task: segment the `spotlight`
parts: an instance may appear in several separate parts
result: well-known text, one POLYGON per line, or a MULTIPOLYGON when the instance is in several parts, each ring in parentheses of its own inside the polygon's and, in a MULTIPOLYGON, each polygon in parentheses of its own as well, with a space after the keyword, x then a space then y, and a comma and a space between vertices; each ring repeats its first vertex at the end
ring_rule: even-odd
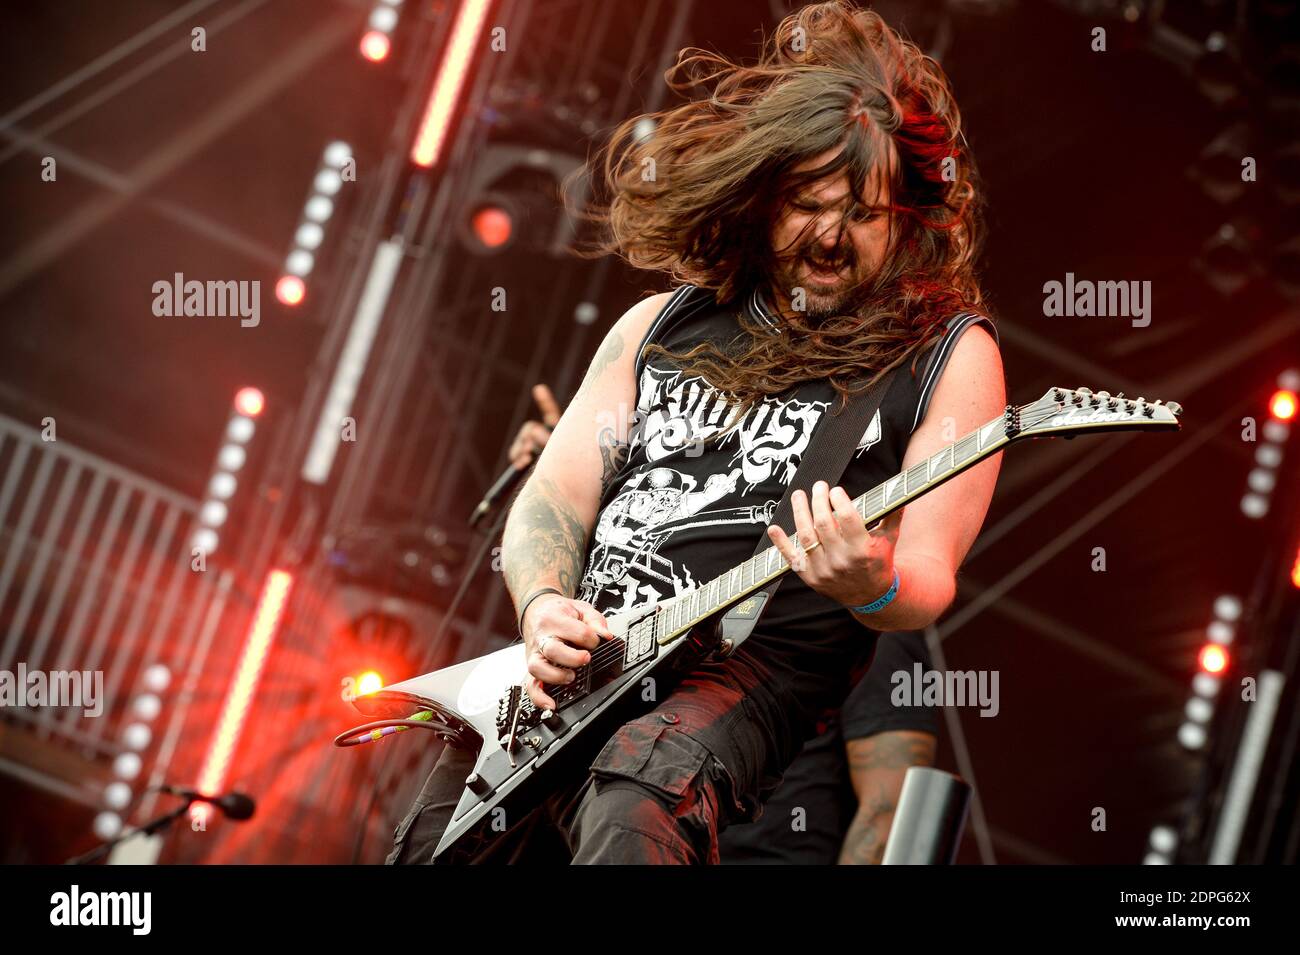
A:
POLYGON ((371 62, 378 63, 386 59, 391 49, 391 41, 385 33, 377 30, 369 30, 363 36, 360 42, 359 47, 362 56, 371 62))
POLYGON ((1179 727, 1178 736, 1179 742, 1186 748, 1190 750, 1197 750, 1204 746, 1207 736, 1205 729, 1200 725, 1186 721, 1179 727))
POLYGON ((471 217, 471 226, 474 234, 484 246, 490 249, 497 249, 506 245, 510 240, 513 229, 513 223, 510 215, 505 209, 495 206, 489 206, 478 209, 471 217))
POLYGON ((1206 194, 1219 203, 1226 204, 1238 198, 1245 192, 1246 184, 1242 178, 1242 159, 1250 153, 1247 128, 1244 124, 1227 129, 1219 135, 1201 152, 1193 172, 1206 194))
POLYGON ((1222 646, 1213 643, 1203 646, 1198 655, 1198 664, 1204 672, 1215 675, 1221 674, 1228 667, 1228 655, 1222 646))
POLYGON ((237 392, 235 399, 235 408, 242 414, 250 418, 255 418, 261 413, 265 406, 264 394, 259 389, 252 387, 246 387, 237 392))
POLYGON ((295 275, 284 275, 276 282, 276 297, 282 303, 289 306, 299 305, 305 296, 305 284, 301 278, 295 275))
POLYGON ((1287 390, 1278 390, 1271 398, 1269 404, 1270 414, 1275 418, 1282 421, 1289 421, 1294 418, 1297 407, 1297 396, 1295 392, 1287 390))
POLYGON ((1257 270, 1253 251, 1245 233, 1248 229, 1239 227, 1237 223, 1224 223, 1218 231, 1202 248, 1200 256, 1200 265, 1206 280, 1215 290, 1225 297, 1233 295, 1249 282, 1257 270))

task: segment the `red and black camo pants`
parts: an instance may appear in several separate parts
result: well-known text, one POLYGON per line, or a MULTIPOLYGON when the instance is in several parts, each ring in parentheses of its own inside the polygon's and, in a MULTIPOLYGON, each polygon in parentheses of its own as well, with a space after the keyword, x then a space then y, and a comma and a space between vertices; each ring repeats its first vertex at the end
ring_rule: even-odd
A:
MULTIPOLYGON (((718 863, 718 833, 731 823, 752 820, 802 741, 765 682, 771 679, 763 666, 742 651, 725 661, 704 663, 648 714, 623 724, 597 756, 586 778, 554 796, 500 836, 483 861, 649 864, 654 863, 718 863)), ((410 811, 396 830, 389 864, 428 863, 459 799, 474 760, 469 753, 447 747, 410 811)))

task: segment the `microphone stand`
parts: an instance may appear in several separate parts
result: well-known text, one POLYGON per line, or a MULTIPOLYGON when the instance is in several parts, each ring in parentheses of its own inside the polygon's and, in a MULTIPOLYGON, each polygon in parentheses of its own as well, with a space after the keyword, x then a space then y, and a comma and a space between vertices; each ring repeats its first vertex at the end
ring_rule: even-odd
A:
POLYGON ((140 827, 122 834, 85 853, 68 859, 64 864, 69 865, 81 865, 96 861, 106 855, 119 844, 138 835, 152 835, 164 830, 187 811, 194 801, 191 797, 186 797, 183 806, 157 817, 140 827))

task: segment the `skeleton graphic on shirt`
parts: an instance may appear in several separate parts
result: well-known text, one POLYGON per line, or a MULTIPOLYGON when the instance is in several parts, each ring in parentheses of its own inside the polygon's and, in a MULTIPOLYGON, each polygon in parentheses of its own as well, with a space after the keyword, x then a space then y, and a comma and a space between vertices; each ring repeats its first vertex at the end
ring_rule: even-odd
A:
MULTIPOLYGON (((647 463, 666 462, 631 473, 600 513, 578 596, 608 612, 621 613, 648 602, 683 593, 699 584, 688 568, 664 558, 658 551, 671 536, 689 528, 736 523, 768 525, 778 502, 775 498, 755 505, 711 507, 736 493, 744 495, 774 477, 782 487, 788 486, 809 443, 810 436, 830 402, 768 397, 754 405, 737 426, 724 435, 732 413, 716 390, 698 376, 684 377, 679 370, 663 370, 647 364, 641 376, 637 417, 630 436, 630 455, 642 448, 647 463), (703 478, 670 467, 667 458, 700 456, 711 441, 709 452, 724 468, 703 478)), ((881 424, 878 410, 855 453, 860 454, 880 440, 881 424)))

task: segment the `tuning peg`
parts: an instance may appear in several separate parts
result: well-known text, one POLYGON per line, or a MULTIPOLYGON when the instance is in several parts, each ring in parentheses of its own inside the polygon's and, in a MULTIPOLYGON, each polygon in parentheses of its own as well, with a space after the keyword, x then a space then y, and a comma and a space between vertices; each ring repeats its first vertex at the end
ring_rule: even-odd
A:
POLYGON ((1120 399, 1124 398, 1124 393, 1122 392, 1118 392, 1114 397, 1118 399, 1120 399))
POLYGON ((1166 404, 1167 409, 1176 416, 1180 415, 1183 409, 1180 403, 1171 401, 1166 404))
POLYGON ((1083 394, 1090 394, 1092 393, 1090 389, 1086 387, 1080 387, 1076 389, 1076 393, 1083 394))

